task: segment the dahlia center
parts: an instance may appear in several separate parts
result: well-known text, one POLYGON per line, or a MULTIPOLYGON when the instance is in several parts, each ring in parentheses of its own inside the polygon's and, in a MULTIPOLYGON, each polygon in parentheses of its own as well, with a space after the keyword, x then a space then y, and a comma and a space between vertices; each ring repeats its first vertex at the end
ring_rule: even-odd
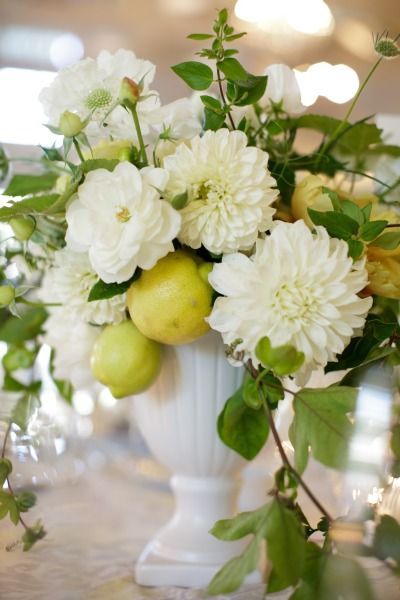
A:
POLYGON ((228 186, 218 181, 212 180, 207 180, 195 186, 194 194, 196 199, 203 200, 207 204, 214 206, 227 201, 231 200, 231 192, 228 186))
POLYGON ((131 216, 131 215, 128 208, 126 207, 120 207, 119 211, 116 213, 116 217, 119 222, 124 223, 128 222, 130 220, 131 216))
POLYGON ((94 90, 86 97, 85 102, 86 107, 90 110, 93 110, 105 108, 111 105, 113 99, 112 95, 110 91, 104 88, 98 88, 94 90))
POLYGON ((275 293, 273 304, 280 314, 290 320, 294 320, 307 318, 316 310, 317 306, 315 297, 310 290, 299 285, 294 282, 291 284, 285 283, 281 285, 275 293))

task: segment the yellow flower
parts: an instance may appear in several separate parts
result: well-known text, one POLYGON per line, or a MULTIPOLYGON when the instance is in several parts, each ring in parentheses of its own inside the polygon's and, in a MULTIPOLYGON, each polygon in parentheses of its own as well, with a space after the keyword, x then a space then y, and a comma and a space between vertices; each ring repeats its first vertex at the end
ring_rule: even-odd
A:
MULTIPOLYGON (((385 297, 400 299, 400 247, 393 250, 387 250, 369 244, 367 251, 367 261, 366 266, 369 276, 368 290, 372 293, 385 297)), ((393 224, 400 223, 400 215, 392 210, 388 209, 381 210, 374 206, 372 213, 372 221, 377 219, 386 220, 393 224)))
POLYGON ((307 175, 296 187, 292 199, 291 207, 293 216, 295 220, 303 219, 308 226, 312 228, 313 224, 308 214, 307 209, 312 207, 314 209, 322 212, 332 210, 332 204, 328 195, 321 190, 325 185, 324 181, 317 175, 307 175))
POLYGON ((112 141, 102 140, 92 149, 93 155, 88 151, 84 153, 85 159, 111 159, 126 160, 130 149, 132 145, 132 141, 128 140, 116 140, 112 141))

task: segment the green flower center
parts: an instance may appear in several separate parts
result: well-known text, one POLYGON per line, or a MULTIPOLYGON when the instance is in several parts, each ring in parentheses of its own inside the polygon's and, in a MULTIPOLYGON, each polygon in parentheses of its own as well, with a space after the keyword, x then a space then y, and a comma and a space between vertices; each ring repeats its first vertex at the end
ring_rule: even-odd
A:
POLYGON ((94 110, 103 108, 107 107, 112 103, 113 99, 111 92, 103 88, 99 88, 94 90, 87 96, 85 100, 85 104, 89 110, 94 110))

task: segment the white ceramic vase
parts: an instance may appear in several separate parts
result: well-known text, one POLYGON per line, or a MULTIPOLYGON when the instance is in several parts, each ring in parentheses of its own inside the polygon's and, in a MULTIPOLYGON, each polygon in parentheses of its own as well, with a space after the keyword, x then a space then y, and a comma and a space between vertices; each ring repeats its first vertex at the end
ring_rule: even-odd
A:
POLYGON ((172 472, 171 485, 175 499, 175 512, 170 521, 156 534, 143 551, 135 567, 136 581, 141 585, 205 586, 220 567, 243 549, 241 542, 225 542, 217 540, 209 532, 216 520, 233 516, 235 512, 238 489, 238 474, 245 464, 244 460, 220 441, 217 431, 217 419, 228 397, 239 387, 243 374, 241 369, 230 366, 226 359, 220 336, 213 331, 191 344, 166 348, 162 371, 155 384, 145 393, 135 398, 135 415, 139 428, 156 458, 172 472))

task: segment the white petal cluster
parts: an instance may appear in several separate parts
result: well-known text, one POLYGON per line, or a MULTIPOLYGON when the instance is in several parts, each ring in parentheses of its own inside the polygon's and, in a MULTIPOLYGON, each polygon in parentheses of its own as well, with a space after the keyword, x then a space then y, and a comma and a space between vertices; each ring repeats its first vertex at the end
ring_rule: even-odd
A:
POLYGON ((88 302, 89 293, 94 284, 98 281, 98 277, 91 266, 87 253, 77 253, 68 248, 64 248, 54 254, 54 263, 44 276, 40 290, 40 298, 47 303, 59 303, 67 306, 69 311, 75 313, 77 318, 89 323, 100 325, 121 322, 125 317, 126 294, 117 295, 109 299, 88 302))
POLYGON ((77 318, 73 311, 69 311, 67 307, 53 309, 44 326, 45 332, 41 340, 55 350, 54 365, 54 374, 56 378, 70 381, 75 389, 89 389, 97 385, 92 374, 90 366, 90 359, 94 343, 101 330, 99 327, 92 326, 77 318))
POLYGON ((179 238, 182 243, 195 249, 202 245, 215 254, 225 253, 251 249, 260 231, 265 231, 271 226, 274 210, 271 205, 279 192, 271 187, 277 185, 267 169, 268 154, 260 149, 247 146, 247 136, 242 132, 223 129, 216 131, 207 131, 203 137, 196 136, 188 146, 184 144, 180 145, 174 154, 166 157, 163 164, 169 175, 167 193, 169 198, 187 192, 189 201, 180 212, 183 219, 179 238))
POLYGON ((131 51, 120 49, 114 54, 102 50, 96 59, 87 58, 60 71, 50 86, 45 88, 39 96, 50 124, 57 126, 61 115, 64 111, 68 110, 77 114, 84 120, 92 111, 92 118, 85 131, 92 140, 111 136, 115 139, 137 139, 131 116, 124 108, 118 106, 110 112, 117 99, 121 82, 124 77, 128 77, 137 83, 142 82, 143 86, 142 96, 150 96, 138 104, 138 113, 143 134, 146 138, 150 131, 150 124, 149 119, 152 111, 159 107, 158 93, 149 90, 155 74, 155 66, 149 61, 136 58, 135 54, 131 51))
POLYGON ((300 89, 294 72, 291 68, 284 64, 272 64, 266 69, 265 73, 268 77, 266 92, 260 101, 260 105, 269 107, 271 101, 275 103, 282 103, 282 107, 288 114, 295 114, 303 112, 305 109, 301 102, 301 98, 300 89))
POLYGON ((128 281, 134 273, 137 267, 150 270, 158 260, 174 249, 172 241, 178 234, 181 220, 179 213, 166 201, 160 199, 160 190, 165 188, 168 176, 165 170, 149 167, 139 170, 131 163, 122 162, 111 172, 102 168, 89 172, 84 182, 78 189, 77 197, 67 209, 66 218, 68 225, 66 236, 67 246, 72 250, 78 252, 88 252, 90 264, 99 277, 107 283, 128 281))
POLYGON ((366 315, 372 304, 372 298, 360 298, 357 294, 367 285, 367 272, 363 261, 354 264, 348 256, 348 247, 344 241, 331 238, 323 227, 316 227, 317 233, 313 235, 303 221, 299 220, 295 224, 278 222, 271 231, 271 235, 257 241, 255 254, 250 258, 240 253, 225 256, 221 264, 216 264, 208 279, 217 292, 225 296, 217 299, 209 320, 210 326, 221 333, 226 344, 232 344, 240 340, 236 348, 258 364, 255 354, 256 345, 263 336, 269 336, 273 347, 288 344, 305 353, 305 363, 299 375, 325 365, 343 351, 355 332, 364 326, 366 315))

